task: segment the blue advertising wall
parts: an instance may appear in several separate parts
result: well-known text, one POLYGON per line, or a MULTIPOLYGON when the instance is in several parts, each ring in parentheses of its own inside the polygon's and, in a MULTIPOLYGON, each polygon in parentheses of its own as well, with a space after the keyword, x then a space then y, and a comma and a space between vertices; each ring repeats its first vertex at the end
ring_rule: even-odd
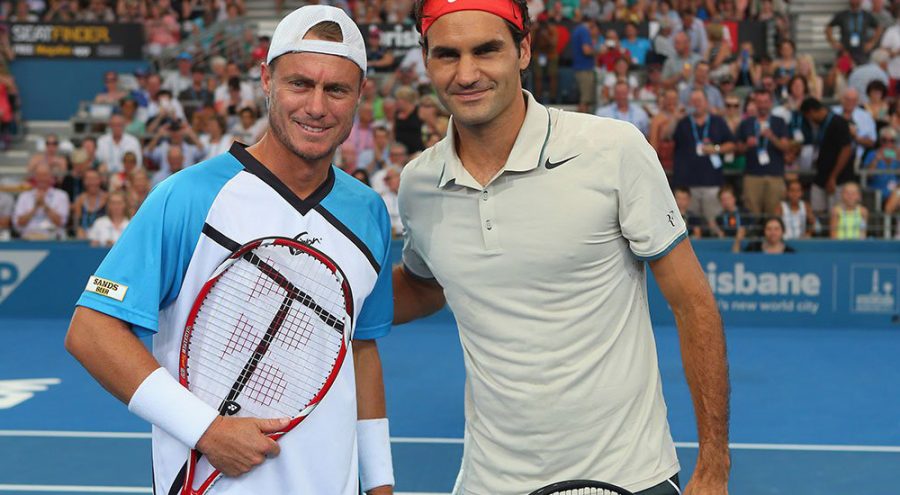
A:
MULTIPOLYGON (((715 241, 695 241, 693 245, 709 280, 726 324, 744 326, 896 327, 900 329, 900 243, 877 241, 848 242, 810 241, 793 244, 801 254, 777 256, 729 253, 730 243, 715 241)), ((25 317, 64 318, 71 315, 74 303, 107 251, 80 243, 12 243, 0 243, 0 317, 25 317)), ((674 322, 672 314, 650 275, 649 292, 654 323, 669 324, 674 322)), ((393 245, 394 262, 399 262, 400 242, 393 245)))
POLYGON ((94 60, 90 61, 69 59, 64 60, 26 59, 16 59, 10 66, 19 88, 23 116, 25 120, 68 120, 77 112, 79 101, 92 101, 97 94, 104 90, 103 76, 106 71, 125 73, 132 72, 139 67, 146 67, 149 62, 129 60, 94 60))

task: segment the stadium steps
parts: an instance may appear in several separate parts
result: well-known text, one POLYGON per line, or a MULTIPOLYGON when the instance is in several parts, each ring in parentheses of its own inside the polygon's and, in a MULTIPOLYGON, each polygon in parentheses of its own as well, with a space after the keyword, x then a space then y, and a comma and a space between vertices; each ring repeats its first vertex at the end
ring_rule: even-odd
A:
POLYGON ((284 8, 281 14, 277 13, 275 9, 275 0, 248 0, 245 2, 246 8, 246 12, 245 16, 247 20, 256 24, 257 28, 257 34, 262 35, 271 36, 279 20, 287 13, 306 4, 304 0, 284 0, 284 8))
MULTIPOLYGON (((798 54, 811 54, 819 67, 829 66, 833 63, 835 56, 833 48, 829 45, 824 32, 825 28, 835 13, 848 8, 849 4, 848 0, 794 0, 790 3, 789 11, 795 22, 793 27, 795 35, 798 54)), ((833 33, 838 36, 839 32, 833 33)))

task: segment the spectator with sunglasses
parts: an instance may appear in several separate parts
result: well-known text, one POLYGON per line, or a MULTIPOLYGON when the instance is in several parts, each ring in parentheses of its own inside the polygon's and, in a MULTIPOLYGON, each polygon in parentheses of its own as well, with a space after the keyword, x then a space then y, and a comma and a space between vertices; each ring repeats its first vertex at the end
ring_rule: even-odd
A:
POLYGON ((68 164, 65 156, 60 153, 60 142, 59 137, 55 134, 49 134, 45 139, 45 151, 34 154, 30 159, 27 167, 28 175, 34 174, 35 170, 41 165, 47 166, 55 177, 60 178, 66 174, 68 168, 68 164))

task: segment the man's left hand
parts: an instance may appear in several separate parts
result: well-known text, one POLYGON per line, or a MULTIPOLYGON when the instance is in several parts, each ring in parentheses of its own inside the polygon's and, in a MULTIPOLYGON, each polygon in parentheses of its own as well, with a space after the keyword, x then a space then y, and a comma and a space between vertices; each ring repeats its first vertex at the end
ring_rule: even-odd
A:
POLYGON ((709 463, 705 463, 699 458, 697 465, 683 495, 728 495, 728 467, 710 467, 709 463))

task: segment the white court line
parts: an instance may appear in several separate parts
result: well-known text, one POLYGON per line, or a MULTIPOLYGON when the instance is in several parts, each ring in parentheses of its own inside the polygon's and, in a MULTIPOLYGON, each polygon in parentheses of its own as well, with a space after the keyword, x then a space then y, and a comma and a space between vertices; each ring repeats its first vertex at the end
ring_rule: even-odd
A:
MULTIPOLYGON (((102 486, 64 485, 0 484, 0 492, 55 492, 78 493, 152 493, 151 487, 102 486)), ((398 492, 394 495, 447 495, 442 493, 407 492, 398 492)))
MULTIPOLYGON (((822 444, 785 444, 763 443, 731 443, 730 448, 734 450, 806 451, 843 452, 896 453, 900 453, 900 446, 852 445, 822 444)), ((150 433, 132 432, 63 431, 39 430, 0 430, 0 437, 33 437, 66 438, 130 439, 150 439, 150 433)), ((392 437, 390 442, 398 444, 442 444, 446 445, 463 444, 463 439, 457 438, 425 437, 392 437)), ((679 448, 698 448, 698 442, 676 442, 675 446, 679 448)))

